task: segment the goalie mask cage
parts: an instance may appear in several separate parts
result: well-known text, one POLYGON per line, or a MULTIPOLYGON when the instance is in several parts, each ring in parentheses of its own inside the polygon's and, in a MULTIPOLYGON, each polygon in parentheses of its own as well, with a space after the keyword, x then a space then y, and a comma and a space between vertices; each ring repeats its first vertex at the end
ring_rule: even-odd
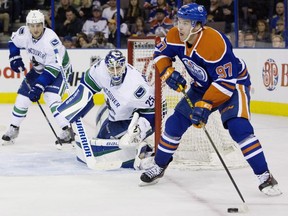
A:
MULTIPOLYGON (((153 56, 156 37, 147 37, 143 38, 139 37, 132 37, 128 39, 128 63, 132 65, 145 75, 149 83, 155 86, 155 110, 156 114, 155 119, 155 148, 156 148, 165 125, 166 118, 173 113, 174 108, 183 95, 169 88, 165 82, 161 82, 158 72, 156 73, 153 61, 153 56), (164 118, 162 115, 162 109, 167 106, 167 113, 164 118), (167 104, 163 105, 162 100, 166 100, 167 104)), ((173 161, 170 166, 182 169, 191 169, 195 170, 200 169, 218 169, 223 167, 219 159, 205 133, 202 129, 197 129, 192 126, 187 129, 181 140, 178 148, 174 155, 173 161)), ((214 111, 210 116, 206 128, 226 164, 229 168, 238 168, 247 166, 247 163, 237 145, 231 138, 227 130, 224 129, 218 111, 214 111)), ((176 59, 172 66, 183 75, 189 84, 189 76, 187 76, 185 68, 180 60, 176 59)), ((153 142, 153 140, 147 140, 153 142)))

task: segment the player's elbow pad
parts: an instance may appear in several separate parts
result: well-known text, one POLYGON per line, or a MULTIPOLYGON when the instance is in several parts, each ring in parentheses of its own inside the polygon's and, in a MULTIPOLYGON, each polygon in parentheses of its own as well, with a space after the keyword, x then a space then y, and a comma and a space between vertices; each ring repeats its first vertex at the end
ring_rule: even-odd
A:
POLYGON ((45 69, 42 74, 37 78, 36 83, 40 84, 41 85, 45 88, 48 85, 52 84, 55 80, 56 78, 47 71, 45 69))
POLYGON ((16 46, 12 41, 9 41, 8 46, 10 53, 9 58, 19 55, 20 55, 20 49, 17 47, 16 46))

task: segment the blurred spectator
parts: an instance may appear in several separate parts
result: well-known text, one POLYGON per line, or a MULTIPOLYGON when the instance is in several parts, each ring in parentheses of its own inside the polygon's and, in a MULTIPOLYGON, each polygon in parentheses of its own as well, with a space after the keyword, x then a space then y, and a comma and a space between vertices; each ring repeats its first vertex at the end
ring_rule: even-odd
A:
POLYGON ((125 22, 130 25, 134 23, 135 23, 137 17, 141 16, 142 17, 145 19, 145 13, 143 9, 143 8, 140 7, 139 0, 129 0, 129 5, 126 11, 125 12, 125 22))
POLYGON ((271 33, 273 34, 271 35, 281 35, 284 40, 285 40, 285 34, 286 36, 285 28, 285 24, 284 19, 281 18, 277 21, 275 31, 271 33))
POLYGON ((93 6, 92 13, 92 18, 90 19, 85 22, 82 28, 82 32, 83 32, 89 37, 93 36, 96 32, 100 32, 99 31, 104 33, 106 38, 108 38, 109 31, 108 28, 108 24, 107 19, 102 17, 102 10, 100 6, 93 6))
POLYGON ((285 13, 284 3, 282 2, 278 2, 276 5, 276 14, 272 17, 271 24, 271 28, 272 34, 275 34, 276 30, 277 25, 276 27, 276 25, 278 20, 280 19, 284 20, 284 13, 285 15, 284 11, 285 13))
POLYGON ((243 27, 241 28, 244 30, 251 29, 255 29, 257 26, 257 20, 261 20, 260 19, 264 20, 268 19, 269 8, 269 4, 267 4, 267 0, 266 1, 252 0, 242 0, 240 1, 239 2, 239 12, 241 15, 239 18, 239 25, 243 27))
POLYGON ((241 48, 245 47, 244 36, 245 35, 243 31, 239 30, 238 35, 238 47, 241 48))
POLYGON ((130 31, 132 36, 134 36, 145 37, 146 35, 149 31, 150 30, 148 30, 143 17, 137 17, 135 23, 131 25, 131 31, 130 31))
POLYGON ((81 3, 81 5, 79 9, 79 15, 83 23, 87 20, 91 18, 92 16, 92 0, 82 0, 81 3))
POLYGON ((70 4, 70 0, 60 0, 60 6, 57 10, 56 17, 55 16, 55 21, 56 25, 58 23, 64 23, 64 22, 66 19, 66 12, 68 9, 72 10, 77 17, 79 17, 79 14, 75 7, 74 7, 70 4))
POLYGON ((251 32, 246 32, 244 35, 244 47, 247 48, 254 48, 256 44, 256 42, 255 35, 251 32))
POLYGON ((171 12, 171 8, 167 2, 166 0, 157 0, 157 6, 150 10, 149 18, 148 18, 149 20, 147 21, 152 22, 155 18, 156 20, 156 14, 158 9, 162 9, 164 11, 165 15, 165 16, 169 16, 170 17, 171 12))
POLYGON ((225 22, 225 33, 227 33, 231 32, 234 28, 233 29, 234 21, 234 4, 233 0, 222 0, 222 5, 224 17, 225 22))
POLYGON ((75 44, 74 43, 73 38, 70 36, 65 36, 63 39, 63 45, 67 48, 76 48, 75 44))
POLYGON ((283 48, 285 47, 285 43, 283 37, 280 35, 273 35, 272 38, 272 47, 275 48, 283 48))
POLYGON ((89 48, 93 46, 89 43, 89 40, 86 34, 84 33, 78 33, 77 35, 76 44, 76 48, 89 48))
POLYGON ((45 22, 45 26, 49 28, 52 28, 51 13, 51 7, 49 7, 49 10, 48 8, 47 13, 44 13, 45 22))
POLYGON ((9 31, 10 17, 9 15, 11 7, 10 2, 11 1, 4 0, 0 0, 0 21, 2 24, 3 25, 3 29, 0 29, 0 32, 3 32, 4 34, 5 35, 9 35, 9 31))
MULTIPOLYGON (((143 5, 144 8, 149 10, 151 9, 155 9, 153 8, 157 7, 157 0, 145 0, 144 4, 143 5)), ((174 0, 166 0, 167 4, 171 7, 174 5, 175 5, 175 4, 174 0)), ((183 5, 184 3, 184 1, 188 1, 187 0, 183 0, 183 5)))
POLYGON ((266 21, 261 19, 262 20, 258 20, 256 26, 256 47, 270 47, 271 41, 271 35, 269 31, 267 22, 266 21))
POLYGON ((91 42, 91 47, 95 48, 108 49, 113 49, 116 47, 113 44, 109 43, 108 44, 108 39, 104 36, 103 32, 96 32, 91 42))
POLYGON ((210 0, 210 7, 208 11, 207 12, 207 21, 211 22, 224 21, 224 18, 223 9, 220 5, 220 0, 210 0))
POLYGON ((109 6, 108 4, 109 0, 93 0, 93 4, 92 2, 93 6, 101 6, 102 8, 103 9, 109 6))
MULTIPOLYGON (((127 36, 130 36, 131 33, 130 32, 128 26, 123 20, 123 19, 120 15, 120 29, 121 33, 122 33, 127 36)), ((112 17, 112 20, 113 18, 116 22, 117 24, 117 13, 114 13, 112 17)))
MULTIPOLYGON (((117 0, 109 0, 107 3, 109 6, 103 10, 102 16, 108 20, 112 19, 113 14, 116 12, 117 12, 116 1, 117 0)), ((122 17, 123 19, 124 17, 124 13, 122 8, 120 8, 120 14, 122 17)))
POLYGON ((78 7, 79 9, 81 5, 81 1, 83 0, 69 0, 71 5, 77 9, 78 7))
MULTIPOLYGON (((108 38, 108 42, 112 44, 116 47, 117 47, 117 28, 116 21, 114 19, 110 19, 108 22, 109 33, 110 31, 108 38)), ((120 44, 121 48, 127 48, 127 38, 125 34, 124 36, 124 34, 120 32, 120 44)))
POLYGON ((154 35, 162 37, 165 36, 169 29, 173 27, 173 21, 165 15, 165 11, 162 9, 157 9, 155 18, 157 18, 151 22, 150 25, 150 31, 148 35, 154 35))
POLYGON ((81 18, 78 18, 72 9, 67 9, 66 12, 66 19, 63 24, 61 30, 59 31, 59 35, 62 36, 72 36, 72 37, 77 35, 77 33, 81 32, 82 28, 82 23, 80 19, 81 18))

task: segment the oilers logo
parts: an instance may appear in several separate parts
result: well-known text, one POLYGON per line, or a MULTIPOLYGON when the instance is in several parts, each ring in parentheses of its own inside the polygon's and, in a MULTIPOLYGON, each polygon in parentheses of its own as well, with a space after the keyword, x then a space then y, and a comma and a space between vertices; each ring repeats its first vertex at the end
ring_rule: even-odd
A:
POLYGON ((199 66, 189 59, 185 58, 182 59, 182 60, 186 67, 188 72, 192 77, 193 78, 198 79, 196 80, 206 82, 208 78, 206 71, 201 67, 199 66))
POLYGON ((278 82, 279 77, 278 68, 275 61, 272 59, 268 59, 264 64, 262 72, 262 76, 263 82, 264 85, 267 90, 272 91, 275 89, 278 82))

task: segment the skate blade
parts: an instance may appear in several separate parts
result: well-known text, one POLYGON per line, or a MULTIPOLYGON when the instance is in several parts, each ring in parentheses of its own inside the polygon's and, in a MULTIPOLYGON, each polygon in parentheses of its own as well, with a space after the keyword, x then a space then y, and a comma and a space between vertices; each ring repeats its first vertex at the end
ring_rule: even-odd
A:
POLYGON ((148 183, 146 182, 144 182, 140 180, 139 184, 137 185, 140 187, 150 186, 158 183, 160 179, 159 178, 153 181, 148 183))
POLYGON ((14 145, 15 143, 15 141, 13 140, 8 141, 2 140, 1 146, 2 145, 3 146, 10 145, 14 145))
POLYGON ((265 188, 262 189, 262 191, 265 195, 270 196, 278 196, 282 194, 281 190, 279 189, 278 185, 273 185, 275 186, 269 186, 265 188))

